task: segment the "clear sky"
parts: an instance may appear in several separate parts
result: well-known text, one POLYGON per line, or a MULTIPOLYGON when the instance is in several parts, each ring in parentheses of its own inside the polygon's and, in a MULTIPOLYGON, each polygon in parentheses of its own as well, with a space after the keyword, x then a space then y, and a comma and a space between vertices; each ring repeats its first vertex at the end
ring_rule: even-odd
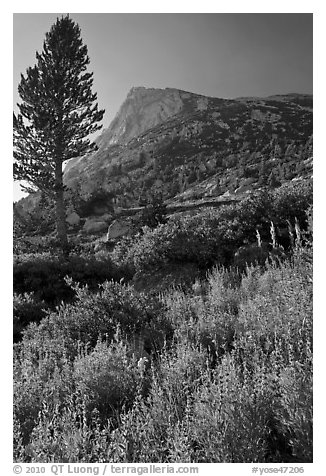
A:
MULTIPOLYGON (((94 72, 94 89, 98 94, 98 105, 106 110, 103 126, 108 126, 132 86, 139 86, 163 88, 173 87, 215 97, 232 98, 243 96, 264 96, 278 93, 282 94, 291 92, 312 93, 313 73, 313 14, 255 13, 224 14, 220 13, 134 13, 130 14, 106 13, 72 13, 71 17, 79 24, 84 42, 88 47, 90 62, 89 70, 94 72)), ((14 13, 13 44, 13 91, 14 107, 19 100, 17 89, 21 73, 25 73, 27 67, 36 64, 35 51, 41 52, 45 34, 61 13, 14 13)))

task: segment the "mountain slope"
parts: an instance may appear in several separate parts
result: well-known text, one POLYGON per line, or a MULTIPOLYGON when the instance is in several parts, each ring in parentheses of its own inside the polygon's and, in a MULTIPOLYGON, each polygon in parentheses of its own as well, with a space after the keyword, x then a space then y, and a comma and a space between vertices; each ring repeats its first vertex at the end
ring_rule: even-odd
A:
POLYGON ((174 89, 158 89, 132 88, 112 123, 97 139, 98 151, 92 155, 70 161, 65 169, 64 180, 67 186, 75 190, 86 199, 99 193, 114 198, 115 205, 126 207, 135 206, 144 196, 159 192, 166 199, 183 195, 193 189, 198 196, 220 196, 226 193, 233 193, 246 186, 250 189, 263 186, 274 186, 297 177, 311 175, 312 135, 312 96, 297 94, 277 95, 266 98, 239 98, 234 100, 208 97, 174 89))

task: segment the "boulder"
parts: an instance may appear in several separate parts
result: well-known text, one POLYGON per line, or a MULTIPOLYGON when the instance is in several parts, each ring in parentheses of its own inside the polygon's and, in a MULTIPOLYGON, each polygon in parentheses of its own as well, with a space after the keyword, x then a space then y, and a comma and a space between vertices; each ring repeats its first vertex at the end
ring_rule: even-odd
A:
POLYGON ((98 233, 107 229, 107 222, 103 220, 99 220, 98 218, 87 218, 85 222, 83 227, 83 231, 88 234, 98 233))
POLYGON ((112 220, 112 215, 109 213, 105 213, 97 217, 97 220, 100 221, 106 222, 107 224, 111 222, 112 220))
POLYGON ((108 229, 107 236, 107 240, 110 240, 120 238, 124 236, 125 235, 130 234, 133 230, 133 226, 132 222, 125 219, 115 219, 110 225, 108 229))
POLYGON ((242 185, 233 192, 238 195, 243 193, 247 193, 251 191, 252 190, 252 186, 250 185, 242 185))
POLYGON ((70 213, 69 213, 66 218, 66 222, 71 226, 78 226, 80 222, 80 216, 74 211, 70 213))

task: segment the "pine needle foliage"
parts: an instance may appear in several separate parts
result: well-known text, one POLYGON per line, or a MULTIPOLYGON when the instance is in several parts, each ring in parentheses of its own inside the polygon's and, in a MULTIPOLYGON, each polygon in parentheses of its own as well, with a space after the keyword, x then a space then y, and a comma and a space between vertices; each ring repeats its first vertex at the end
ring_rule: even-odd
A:
POLYGON ((27 182, 26 191, 33 192, 40 190, 56 201, 56 215, 58 236, 63 246, 67 245, 63 191, 62 168, 65 161, 81 156, 95 149, 96 145, 90 141, 89 135, 99 130, 104 111, 98 108, 96 93, 92 93, 93 73, 86 71, 90 61, 86 47, 83 43, 79 26, 68 15, 58 19, 46 35, 41 53, 36 53, 36 64, 26 70, 26 75, 22 74, 18 90, 22 102, 18 104, 19 112, 13 116, 14 142, 14 179, 27 182))

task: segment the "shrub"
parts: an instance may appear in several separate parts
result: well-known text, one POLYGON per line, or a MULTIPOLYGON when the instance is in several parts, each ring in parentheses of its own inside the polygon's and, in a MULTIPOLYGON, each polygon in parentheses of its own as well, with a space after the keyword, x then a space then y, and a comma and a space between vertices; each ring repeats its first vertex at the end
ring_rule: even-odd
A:
MULTIPOLYGON (((309 342, 311 338, 312 312, 312 263, 306 260, 305 256, 296 254, 292 262, 286 262, 279 265, 270 264, 266 272, 259 272, 254 268, 249 268, 242 281, 240 292, 242 296, 242 302, 239 314, 237 333, 263 345, 269 337, 272 343, 276 338, 282 339, 290 339, 293 344, 292 350, 298 347, 299 342, 309 342)), ((283 358, 291 358, 288 356, 283 358)))
POLYGON ((18 341, 24 328, 31 322, 39 322, 45 315, 45 308, 47 307, 45 302, 37 299, 33 293, 29 293, 19 294, 14 293, 13 304, 13 327, 14 341, 18 341))
POLYGON ((276 225, 286 225, 288 219, 293 224, 296 218, 298 221, 301 228, 305 229, 307 225, 307 217, 306 212, 311 207, 313 200, 313 185, 311 180, 299 180, 301 181, 287 183, 276 189, 273 194, 272 213, 273 213, 272 218, 276 225))
POLYGON ((221 268, 215 268, 207 275, 207 280, 196 283, 201 287, 201 295, 191 295, 181 292, 177 292, 165 297, 168 316, 174 328, 174 336, 178 343, 190 343, 205 354, 210 366, 214 367, 217 363, 217 359, 226 352, 229 352, 232 348, 241 301, 241 296, 239 288, 241 281, 241 275, 234 271, 221 268))
MULTIPOLYGON (((257 228, 265 247, 261 256, 256 255, 260 262, 264 261, 270 254, 266 247, 271 240, 270 231, 270 224, 272 220, 279 229, 285 229, 288 237, 288 220, 294 225, 295 217, 301 227, 306 228, 306 212, 312 200, 311 187, 308 183, 284 185, 273 192, 256 192, 235 205, 226 206, 213 210, 206 209, 191 216, 174 216, 166 224, 162 224, 154 229, 144 228, 143 233, 121 241, 112 254, 113 261, 119 266, 123 266, 133 272, 141 272, 170 263, 194 263, 203 269, 207 269, 215 264, 228 266, 232 263, 235 252, 241 247, 252 245, 256 242, 257 228)), ((241 259, 241 268, 245 264, 246 258, 241 259)))
POLYGON ((256 229, 258 229, 261 235, 262 241, 268 241, 270 238, 269 230, 270 224, 273 199, 272 193, 267 191, 259 191, 251 194, 233 207, 231 207, 225 211, 225 215, 229 218, 232 228, 236 230, 240 238, 240 246, 246 244, 256 242, 256 229))
POLYGON ((67 304, 62 303, 55 311, 49 312, 47 317, 40 324, 37 329, 37 333, 41 336, 48 336, 88 343, 94 346, 100 336, 107 336, 108 340, 113 340, 117 327, 121 330, 123 337, 140 333, 144 333, 149 347, 161 346, 165 335, 169 330, 169 326, 162 312, 162 305, 155 299, 136 292, 132 286, 119 284, 111 281, 102 284, 98 293, 91 292, 87 287, 73 286, 76 296, 76 302, 67 304))
POLYGON ((167 208, 163 200, 162 196, 158 194, 154 194, 148 199, 143 199, 140 204, 145 207, 136 215, 135 219, 136 223, 139 228, 146 226, 153 228, 157 227, 159 224, 167 222, 167 208))
POLYGON ((251 265, 242 274, 231 268, 216 267, 207 276, 207 280, 198 282, 203 292, 175 290, 155 298, 136 292, 132 286, 107 281, 96 293, 87 288, 70 283, 76 293, 76 302, 63 304, 55 311, 48 312, 39 324, 32 324, 24 331, 22 341, 15 346, 14 382, 15 402, 14 434, 15 438, 15 460, 25 462, 199 462, 238 462, 296 463, 312 461, 312 249, 297 245, 290 257, 282 262, 268 262, 264 267, 251 265), (148 339, 154 350, 150 368, 139 369, 132 338, 138 335, 148 339))
POLYGON ((248 266, 255 265, 264 266, 268 262, 284 260, 286 257, 286 255, 281 247, 276 247, 274 248, 270 245, 263 244, 260 246, 256 244, 251 244, 240 247, 235 253, 234 258, 233 265, 243 272, 248 266))
POLYGON ((147 399, 136 400, 132 408, 121 420, 121 425, 112 435, 109 451, 112 461, 138 462, 157 461, 218 462, 312 462, 312 384, 311 323, 312 319, 311 268, 303 255, 299 253, 292 262, 285 262, 279 267, 271 263, 266 270, 250 267, 240 283, 226 271, 216 270, 209 278, 209 288, 205 299, 187 296, 183 293, 175 293, 167 298, 169 316, 173 313, 173 322, 176 327, 175 348, 163 353, 158 370, 154 375, 150 394, 147 399), (203 318, 208 321, 213 336, 219 336, 220 342, 227 341, 229 332, 233 333, 232 344, 221 357, 213 370, 208 367, 199 337, 203 318), (301 302, 295 303, 295 297, 305 289, 301 302))
POLYGON ((172 448, 171 437, 185 416, 188 397, 199 384, 200 378, 205 367, 205 356, 188 345, 176 348, 172 353, 164 352, 157 372, 154 371, 150 392, 147 398, 140 397, 136 398, 132 408, 121 417, 121 424, 112 434, 112 438, 109 449, 109 455, 110 461, 141 462, 162 462, 175 461, 171 458, 172 448))
MULTIPOLYGON (((96 410, 88 418, 86 409, 88 401, 87 396, 76 389, 62 405, 50 405, 48 400, 44 400, 37 422, 31 435, 30 443, 24 448, 23 457, 25 462, 37 463, 38 462, 56 462, 65 463, 70 462, 95 463, 107 461, 107 451, 109 442, 110 430, 108 424, 102 425, 96 410)), ((21 458, 17 461, 21 462, 21 458)))
POLYGON ((19 427, 19 432, 24 445, 28 444, 33 429, 38 419, 38 416, 44 402, 51 402, 51 405, 59 404, 67 394, 71 393, 73 387, 72 378, 69 361, 67 358, 65 346, 63 340, 50 340, 42 341, 25 339, 24 343, 16 345, 14 357, 14 415, 19 427))
POLYGON ((87 407, 92 410, 96 408, 99 411, 102 421, 119 413, 123 407, 130 407, 137 391, 137 387, 140 383, 140 373, 137 367, 137 361, 129 357, 127 346, 122 343, 113 343, 109 345, 105 342, 98 341, 95 347, 91 352, 79 356, 74 363, 74 377, 78 383, 78 388, 88 396, 89 401, 87 407))
POLYGON ((132 257, 132 248, 137 242, 140 237, 140 233, 132 237, 128 236, 123 237, 115 246, 110 256, 114 264, 126 275, 132 277, 136 271, 134 263, 132 257))
POLYGON ((146 270, 159 265, 170 263, 193 263, 197 264, 202 268, 206 268, 217 262, 226 263, 230 255, 230 242, 229 244, 230 233, 225 235, 225 223, 219 221, 219 216, 213 212, 208 212, 201 215, 197 215, 172 219, 165 225, 160 225, 153 230, 149 229, 145 229, 143 234, 136 236, 134 240, 129 241, 129 247, 126 242, 123 245, 124 254, 121 250, 115 256, 118 265, 120 257, 124 265, 128 264, 130 267, 138 272, 146 270))
POLYGON ((118 280, 122 278, 121 274, 113 264, 109 257, 103 257, 99 260, 91 257, 85 258, 73 255, 66 259, 53 256, 49 253, 41 254, 28 254, 16 256, 14 260, 14 291, 17 293, 33 293, 37 299, 45 301, 49 305, 54 305, 58 304, 62 301, 71 300, 74 296, 74 292, 70 286, 64 280, 65 276, 69 276, 74 280, 84 285, 88 285, 90 289, 96 290, 98 285, 109 279, 114 279, 118 280))
POLYGON ((14 217, 14 230, 17 238, 21 238, 25 236, 47 235, 54 231, 55 227, 55 210, 53 200, 46 196, 42 192, 38 192, 31 195, 29 198, 23 199, 23 204, 14 203, 13 207, 14 217), (31 207, 32 202, 35 204, 31 207))
POLYGON ((255 368, 254 373, 243 380, 243 375, 232 356, 226 355, 214 373, 213 379, 207 379, 202 387, 198 388, 193 400, 188 436, 194 449, 191 459, 198 462, 258 462, 264 460, 266 448, 266 440, 267 424, 271 409, 272 400, 259 368, 255 368))

